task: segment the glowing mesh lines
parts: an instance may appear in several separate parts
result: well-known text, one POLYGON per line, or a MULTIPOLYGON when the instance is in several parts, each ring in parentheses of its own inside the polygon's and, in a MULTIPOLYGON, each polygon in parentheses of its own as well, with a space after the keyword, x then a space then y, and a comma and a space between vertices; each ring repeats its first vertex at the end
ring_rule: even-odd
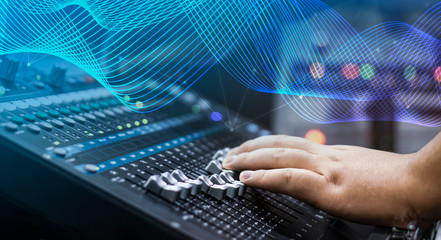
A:
POLYGON ((318 0, 86 0, 0 0, 0 55, 21 52, 35 52, 51 54, 67 60, 79 66, 113 93, 121 102, 134 111, 149 112, 165 106, 179 96, 206 73, 213 65, 218 64, 244 86, 257 91, 280 94, 294 111, 307 120, 318 123, 364 120, 392 120, 408 122, 429 126, 441 126, 441 102, 439 98, 441 79, 441 73, 439 53, 441 42, 437 32, 440 28, 441 4, 435 5, 412 25, 399 22, 386 22, 358 34, 335 10, 318 0))

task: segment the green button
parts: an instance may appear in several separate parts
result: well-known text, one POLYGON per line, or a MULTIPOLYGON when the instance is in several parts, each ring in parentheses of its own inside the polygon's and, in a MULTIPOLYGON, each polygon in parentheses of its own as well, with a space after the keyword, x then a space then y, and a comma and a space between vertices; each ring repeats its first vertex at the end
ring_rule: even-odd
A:
POLYGON ((81 103, 80 108, 85 111, 90 111, 91 110, 90 106, 85 104, 82 104, 81 103))
POLYGON ((44 112, 37 112, 36 115, 39 119, 46 120, 48 118, 48 114, 44 112))
POLYGON ((70 110, 75 113, 80 113, 81 111, 81 109, 80 108, 76 106, 72 106, 71 108, 70 106, 70 110))
POLYGON ((64 115, 69 115, 70 114, 70 110, 66 108, 60 108, 59 111, 64 115))
POLYGON ((56 110, 49 110, 48 113, 50 116, 55 118, 59 117, 60 113, 56 110))
POLYGON ((96 103, 91 103, 90 105, 92 108, 97 110, 100 109, 100 105, 96 103))
POLYGON ((21 124, 25 121, 24 120, 22 117, 18 116, 15 116, 11 118, 11 120, 12 122, 20 125, 21 124))
POLYGON ((99 104, 103 107, 108 107, 109 105, 108 101, 100 101, 99 104))
POLYGON ((26 114, 25 116, 24 114, 24 119, 30 122, 32 122, 36 121, 36 117, 34 115, 30 114, 26 114))

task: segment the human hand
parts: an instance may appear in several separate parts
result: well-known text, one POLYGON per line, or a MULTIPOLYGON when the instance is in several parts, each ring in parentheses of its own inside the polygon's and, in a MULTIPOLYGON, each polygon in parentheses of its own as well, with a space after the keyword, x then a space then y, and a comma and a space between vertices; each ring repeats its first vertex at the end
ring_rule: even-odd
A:
POLYGON ((398 154, 351 146, 326 146, 317 144, 302 138, 283 136, 266 136, 249 141, 236 148, 232 149, 223 163, 224 168, 242 172, 240 176, 241 181, 250 186, 287 194, 311 204, 335 216, 363 223, 401 227, 406 228, 411 221, 417 220, 424 225, 425 212, 418 208, 422 203, 413 195, 424 194, 418 190, 419 179, 412 173, 417 166, 413 163, 419 158, 419 154, 398 154))

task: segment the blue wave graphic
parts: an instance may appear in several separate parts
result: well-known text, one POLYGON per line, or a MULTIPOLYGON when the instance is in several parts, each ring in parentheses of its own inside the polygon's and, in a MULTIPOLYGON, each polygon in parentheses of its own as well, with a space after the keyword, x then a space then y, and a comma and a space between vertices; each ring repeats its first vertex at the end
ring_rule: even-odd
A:
POLYGON ((411 25, 400 22, 388 22, 358 33, 334 10, 319 0, 229 0, 100 0, 0 0, 0 55, 22 52, 35 52, 55 55, 75 64, 90 74, 133 111, 150 112, 162 107, 183 93, 214 65, 218 63, 244 86, 257 91, 280 94, 295 112, 307 120, 318 123, 369 120, 391 120, 407 122, 428 126, 441 126, 440 88, 441 80, 440 43, 438 34, 441 3, 437 4, 411 25))

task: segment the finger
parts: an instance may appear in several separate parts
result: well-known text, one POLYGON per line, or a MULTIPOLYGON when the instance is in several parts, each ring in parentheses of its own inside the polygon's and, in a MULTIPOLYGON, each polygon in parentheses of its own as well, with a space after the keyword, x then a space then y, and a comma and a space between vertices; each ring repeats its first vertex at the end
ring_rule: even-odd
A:
POLYGON ((267 170, 249 171, 245 171, 241 173, 240 180, 245 184, 252 187, 260 188, 275 192, 285 193, 296 198, 310 203, 316 205, 320 198, 323 198, 324 190, 326 183, 324 176, 307 170, 290 168, 286 169, 267 170))
POLYGON ((271 136, 266 136, 257 138, 246 142, 242 144, 238 147, 233 149, 229 152, 228 156, 236 155, 241 153, 248 152, 263 148, 291 148, 300 149, 312 153, 316 153, 321 145, 315 143, 303 138, 287 136, 283 135, 275 135, 271 136))
POLYGON ((270 169, 285 168, 292 168, 305 169, 313 171, 317 171, 319 165, 316 161, 314 155, 313 155, 302 150, 287 148, 263 148, 250 152, 228 157, 223 162, 223 168, 237 171, 250 170, 270 169))

